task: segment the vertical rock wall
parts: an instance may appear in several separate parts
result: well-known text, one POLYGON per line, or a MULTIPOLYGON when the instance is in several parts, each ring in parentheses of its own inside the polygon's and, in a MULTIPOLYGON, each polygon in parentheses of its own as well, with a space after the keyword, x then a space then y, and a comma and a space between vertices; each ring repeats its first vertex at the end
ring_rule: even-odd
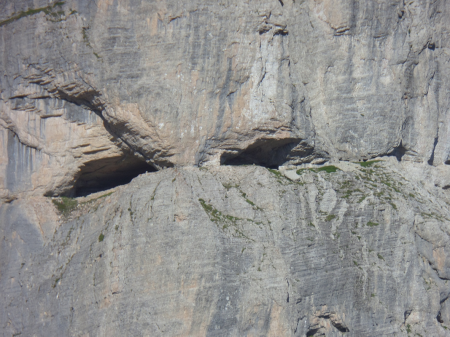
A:
POLYGON ((323 170, 285 171, 292 181, 279 172, 255 166, 235 167, 168 169, 138 177, 129 185, 79 201, 79 207, 58 219, 51 201, 40 198, 13 201, 0 207, 0 331, 6 336, 14 334, 48 336, 175 336, 374 336, 448 336, 450 321, 448 298, 450 293, 449 234, 450 215, 444 192, 428 190, 405 174, 403 166, 380 162, 368 167, 345 163, 323 170))
POLYGON ((3 0, 0 20, 1 116, 3 197, 34 189, 37 193, 60 194, 71 189, 82 166, 92 159, 123 157, 130 153, 156 168, 185 165, 216 165, 246 154, 261 151, 272 160, 246 159, 269 166, 334 159, 355 160, 390 154, 398 155, 407 160, 443 165, 449 161, 448 120, 449 97, 448 26, 449 4, 445 1, 318 1, 165 1, 68 1, 55 3, 3 0), (8 168, 19 163, 6 149, 17 146, 14 142, 38 152, 31 171, 11 189, 6 182, 8 168), (46 183, 42 176, 51 177, 46 183))

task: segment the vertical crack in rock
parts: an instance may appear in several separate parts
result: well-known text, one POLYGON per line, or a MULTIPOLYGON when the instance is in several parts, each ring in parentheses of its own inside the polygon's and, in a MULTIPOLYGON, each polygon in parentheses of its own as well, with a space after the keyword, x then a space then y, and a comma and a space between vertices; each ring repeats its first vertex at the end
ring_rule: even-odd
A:
POLYGON ((434 161, 436 147, 438 142, 438 137, 435 137, 433 146, 431 155, 429 161, 428 159, 428 164, 431 165, 433 165, 434 161))

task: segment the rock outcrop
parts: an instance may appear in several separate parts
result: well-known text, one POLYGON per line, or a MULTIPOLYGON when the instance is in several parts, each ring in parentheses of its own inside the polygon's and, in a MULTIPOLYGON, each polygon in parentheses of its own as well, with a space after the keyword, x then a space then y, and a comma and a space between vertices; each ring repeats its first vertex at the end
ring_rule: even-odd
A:
POLYGON ((445 166, 449 161, 449 47, 448 20, 450 5, 447 1, 375 1, 337 0, 203 1, 93 1, 75 0, 49 3, 43 0, 1 1, 0 18, 0 68, 3 72, 0 82, 0 192, 5 201, 31 191, 36 195, 73 194, 85 166, 104 168, 102 160, 119 162, 133 170, 142 171, 133 165, 138 160, 148 162, 150 170, 174 166, 200 166, 230 163, 253 163, 270 167, 288 163, 320 162, 329 159, 356 160, 391 154, 407 160, 445 166))
POLYGON ((390 336, 449 336, 450 326, 450 210, 450 103, 449 2, 444 0, 374 0, 262 0, 258 1, 164 0, 71 0, 55 2, 44 0, 0 0, 0 239, 0 334, 6 336, 390 336))
POLYGON ((388 162, 378 162, 365 165, 344 163, 312 169, 276 171, 256 166, 205 168, 177 168, 141 175, 126 186, 79 200, 79 206, 70 213, 67 208, 60 221, 49 198, 19 200, 1 206, 0 277, 0 324, 3 335, 76 336, 168 336, 180 335, 201 336, 447 336, 450 327, 449 294, 450 264, 449 259, 450 221, 449 200, 443 192, 429 190, 406 174, 402 165, 388 162))

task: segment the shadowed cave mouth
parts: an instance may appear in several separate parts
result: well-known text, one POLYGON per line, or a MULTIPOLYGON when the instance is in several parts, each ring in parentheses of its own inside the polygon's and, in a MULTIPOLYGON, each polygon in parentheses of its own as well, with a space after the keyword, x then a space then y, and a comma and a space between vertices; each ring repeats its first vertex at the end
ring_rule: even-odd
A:
POLYGON ((269 168, 277 169, 280 166, 289 160, 289 153, 300 143, 300 139, 283 139, 279 140, 271 139, 259 139, 245 150, 238 153, 236 153, 237 151, 223 153, 221 157, 221 165, 230 165, 234 166, 243 165, 253 165, 253 164, 269 168))
POLYGON ((127 184, 134 178, 146 172, 156 172, 156 169, 142 160, 130 155, 131 156, 125 156, 109 158, 105 158, 91 161, 84 164, 80 169, 73 191, 75 197, 85 196, 89 194, 107 190, 117 186, 127 184))
POLYGON ((403 145, 401 140, 400 143, 397 147, 396 146, 393 150, 393 151, 387 154, 388 156, 392 156, 396 157, 397 161, 400 162, 401 162, 403 157, 406 153, 407 151, 403 145))

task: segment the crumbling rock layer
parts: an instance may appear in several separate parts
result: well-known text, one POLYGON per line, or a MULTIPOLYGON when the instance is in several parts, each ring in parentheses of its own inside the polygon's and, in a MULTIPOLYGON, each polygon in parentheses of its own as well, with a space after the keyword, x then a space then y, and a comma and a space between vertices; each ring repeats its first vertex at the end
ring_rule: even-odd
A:
POLYGON ((119 187, 106 194, 79 199, 80 205, 74 211, 59 218, 50 200, 40 197, 17 200, 0 207, 0 304, 0 328, 4 336, 17 335, 32 336, 325 336, 447 336, 450 327, 449 286, 450 272, 449 254, 450 226, 449 198, 444 191, 415 182, 401 164, 378 162, 366 167, 357 164, 341 163, 323 168, 278 171, 255 166, 169 169, 139 176, 128 185, 119 187))
POLYGON ((326 159, 356 160, 391 154, 403 159, 445 166, 449 161, 449 27, 450 3, 446 1, 375 1, 337 0, 197 1, 85 0, 57 2, 19 0, 14 1, 0 0, 0 139, 0 197, 9 200, 30 192, 39 195, 74 194, 81 168, 103 159, 125 161, 132 156, 158 169, 174 166, 202 166, 229 163, 253 163, 273 167, 286 163, 320 162, 326 159))

